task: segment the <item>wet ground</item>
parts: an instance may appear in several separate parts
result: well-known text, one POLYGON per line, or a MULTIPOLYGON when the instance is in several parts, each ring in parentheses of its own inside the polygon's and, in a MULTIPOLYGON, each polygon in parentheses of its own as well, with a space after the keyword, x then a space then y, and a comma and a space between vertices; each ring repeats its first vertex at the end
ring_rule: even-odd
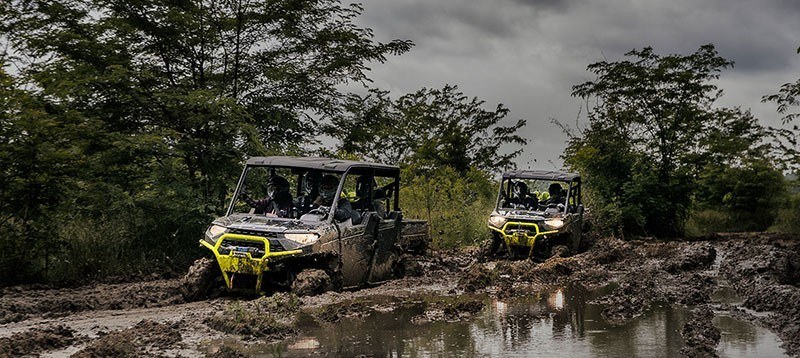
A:
POLYGON ((0 290, 0 356, 213 356, 217 357, 330 355, 337 356, 528 356, 686 356, 763 357, 797 356, 800 352, 800 240, 782 235, 741 234, 716 236, 697 241, 663 242, 648 239, 626 242, 608 238, 597 240, 586 252, 569 257, 554 257, 542 263, 525 260, 478 263, 472 251, 433 252, 419 262, 422 276, 391 281, 379 286, 350 292, 329 292, 309 298, 283 293, 256 299, 225 297, 193 303, 182 302, 174 279, 111 285, 107 284, 56 290, 43 287, 13 287, 0 290))
MULTIPOLYGON (((608 357, 643 357, 678 356, 685 345, 681 332, 689 313, 686 308, 656 304, 643 316, 625 325, 619 326, 608 324, 602 317, 603 306, 588 303, 598 295, 573 288, 552 288, 547 290, 504 300, 488 297, 475 298, 484 306, 477 314, 467 319, 420 320, 430 304, 423 298, 396 305, 387 297, 376 297, 367 302, 366 314, 362 317, 347 319, 332 325, 320 324, 309 317, 304 317, 298 325, 302 333, 295 338, 279 343, 267 343, 245 346, 234 340, 226 339, 211 340, 204 345, 206 352, 217 352, 224 346, 254 356, 266 356, 299 357, 311 354, 342 356, 429 356, 433 355, 454 356, 527 356, 533 353, 540 356, 555 357, 599 356, 608 357)), ((721 331, 723 338, 716 351, 722 356, 731 357, 784 357, 777 335, 764 328, 720 312, 714 320, 714 325, 721 331)))

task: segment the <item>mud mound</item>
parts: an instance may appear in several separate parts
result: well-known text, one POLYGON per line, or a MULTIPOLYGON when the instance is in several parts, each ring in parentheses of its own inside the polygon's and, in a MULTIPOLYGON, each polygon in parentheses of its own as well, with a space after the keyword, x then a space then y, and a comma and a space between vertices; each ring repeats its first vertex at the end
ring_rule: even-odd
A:
POLYGON ((5 323, 19 321, 35 316, 48 317, 58 317, 77 312, 92 310, 114 310, 147 307, 160 307, 185 302, 178 291, 178 279, 118 284, 99 284, 74 288, 41 290, 24 287, 10 287, 0 291, 0 323, 5 323))
POLYGON ((148 320, 142 320, 133 327, 105 334, 93 341, 86 347, 72 356, 77 358, 100 357, 141 357, 154 356, 153 352, 157 352, 168 348, 172 348, 182 340, 180 332, 181 326, 180 322, 170 324, 160 323, 148 320))
POLYGON ((79 340, 74 331, 70 328, 58 325, 60 326, 41 328, 34 328, 27 331, 14 334, 9 337, 0 338, 0 357, 15 357, 27 355, 33 355, 50 350, 67 347, 79 340))
POLYGON ((608 322, 613 325, 622 325, 639 316, 655 301, 663 299, 663 297, 657 289, 657 282, 658 272, 654 270, 643 270, 640 272, 629 273, 620 280, 618 287, 609 294, 594 301, 595 304, 602 304, 606 306, 601 312, 601 316, 608 322))
POLYGON ((313 315, 318 320, 327 323, 335 323, 340 321, 343 319, 360 319, 368 316, 371 312, 371 308, 366 302, 360 301, 352 301, 348 302, 344 302, 336 304, 327 305, 313 315))
POLYGON ((694 270, 709 267, 714 261, 716 257, 716 251, 710 242, 701 242, 699 243, 693 243, 685 245, 678 250, 675 257, 667 259, 663 265, 664 270, 671 273, 676 273, 682 271, 694 270))
POLYGON ((459 285, 467 292, 474 292, 485 288, 492 285, 495 281, 498 273, 486 266, 488 264, 480 264, 476 263, 471 266, 463 275, 459 281, 459 285))
POLYGON ((695 273, 691 274, 678 276, 672 286, 666 288, 669 302, 677 302, 686 305, 698 305, 710 302, 712 294, 718 283, 714 277, 695 273))
POLYGON ((448 301, 439 301, 429 302, 424 313, 411 318, 411 322, 415 324, 424 324, 439 321, 445 321, 452 322, 471 318, 476 314, 483 310, 485 303, 482 301, 474 299, 457 299, 448 301))
POLYGON ((757 311, 773 311, 771 315, 760 318, 763 322, 775 330, 784 342, 784 346, 789 354, 800 354, 800 306, 796 303, 800 301, 800 289, 796 280, 798 260, 800 260, 800 241, 782 237, 767 236, 752 240, 732 240, 721 246, 726 251, 719 268, 722 274, 744 299, 744 306, 757 311))
POLYGON ((714 316, 713 311, 707 306, 701 306, 696 308, 692 311, 681 332, 685 342, 685 346, 681 349, 680 354, 685 357, 717 357, 716 348, 721 338, 720 331, 713 325, 712 320, 714 316))
POLYGON ((297 309, 282 309, 284 302, 280 300, 271 300, 267 297, 264 301, 244 304, 240 302, 235 302, 230 305, 222 312, 216 313, 205 319, 204 323, 211 328, 225 333, 238 335, 250 338, 283 339, 297 332, 291 325, 285 320, 290 320, 294 317, 293 312, 297 309))
POLYGON ((630 259, 634 253, 633 246, 629 243, 617 238, 611 237, 598 239, 585 255, 586 260, 595 264, 605 265, 624 260, 630 259))

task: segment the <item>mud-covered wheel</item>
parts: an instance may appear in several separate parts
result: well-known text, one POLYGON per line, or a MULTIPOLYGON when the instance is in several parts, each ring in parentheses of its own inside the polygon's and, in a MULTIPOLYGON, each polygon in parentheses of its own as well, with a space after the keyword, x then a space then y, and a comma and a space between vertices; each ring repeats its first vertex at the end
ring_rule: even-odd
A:
POLYGON ((297 273, 292 284, 291 288, 294 293, 299 296, 311 296, 321 294, 334 288, 333 281, 329 274, 325 270, 317 269, 306 269, 297 273))
POLYGON ((570 256, 571 252, 569 247, 565 245, 554 245, 550 250, 549 257, 553 258, 555 257, 560 258, 564 258, 570 256))
POLYGON ((396 278, 413 277, 417 277, 421 276, 424 272, 423 266, 415 255, 405 254, 401 255, 395 263, 392 269, 393 273, 396 278))
POLYGON ((218 287, 221 283, 221 273, 217 264, 214 259, 208 258, 201 258, 194 262, 185 276, 180 281, 180 291, 184 299, 189 302, 201 300, 208 298, 218 287))
POLYGON ((497 234, 493 234, 491 238, 483 242, 479 248, 478 259, 479 262, 485 262, 493 259, 497 257, 502 244, 501 240, 497 234))

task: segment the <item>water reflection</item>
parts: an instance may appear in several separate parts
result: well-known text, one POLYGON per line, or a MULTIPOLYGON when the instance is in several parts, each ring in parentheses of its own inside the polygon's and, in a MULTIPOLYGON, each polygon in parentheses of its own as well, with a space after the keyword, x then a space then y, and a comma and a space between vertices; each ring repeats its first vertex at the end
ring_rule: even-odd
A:
MULTIPOLYGON (((425 312, 426 304, 424 299, 404 303, 394 302, 395 310, 375 310, 365 318, 358 320, 346 320, 330 325, 319 325, 306 316, 301 323, 302 335, 295 341, 276 345, 248 346, 246 353, 256 356, 306 356, 311 354, 343 356, 409 357, 438 356, 541 356, 556 357, 597 356, 604 357, 677 356, 684 344, 680 332, 687 314, 684 309, 656 305, 646 315, 618 328, 610 325, 601 318, 602 306, 587 304, 596 294, 569 287, 544 292, 532 292, 525 296, 503 301, 486 298, 486 306, 482 312, 469 321, 413 324, 411 318, 425 312)), ((781 356, 780 343, 772 333, 748 323, 727 317, 716 317, 715 324, 722 330, 723 336, 719 349, 721 355, 730 357, 749 356, 781 356)), ((375 302, 384 307, 387 302, 375 302)))

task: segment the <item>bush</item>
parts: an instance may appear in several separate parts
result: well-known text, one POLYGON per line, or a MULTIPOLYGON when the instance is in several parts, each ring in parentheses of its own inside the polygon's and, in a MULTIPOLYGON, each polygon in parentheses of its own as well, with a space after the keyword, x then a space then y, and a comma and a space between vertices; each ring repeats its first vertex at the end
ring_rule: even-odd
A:
POLYGON ((800 194, 794 194, 784 207, 779 210, 774 223, 767 231, 780 232, 785 232, 789 233, 800 234, 800 194))
POLYGON ((433 246, 439 248, 452 248, 477 244, 489 236, 486 221, 494 206, 496 197, 496 183, 490 179, 486 173, 473 168, 465 173, 461 173, 449 167, 441 167, 433 169, 420 169, 412 167, 403 170, 400 200, 405 217, 427 220, 430 226, 433 246))

